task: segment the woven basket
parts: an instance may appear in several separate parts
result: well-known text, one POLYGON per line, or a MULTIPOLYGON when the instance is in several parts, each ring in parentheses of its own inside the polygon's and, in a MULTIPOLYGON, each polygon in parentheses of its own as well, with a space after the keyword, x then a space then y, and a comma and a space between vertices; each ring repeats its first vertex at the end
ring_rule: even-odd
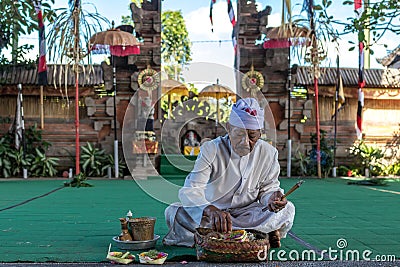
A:
POLYGON ((195 242, 197 255, 197 259, 201 261, 218 262, 246 262, 265 261, 266 259, 265 255, 268 253, 269 245, 268 235, 260 231, 251 229, 246 229, 246 231, 255 234, 256 239, 252 241, 242 241, 244 242, 221 240, 211 238, 211 236, 215 236, 215 232, 211 229, 205 228, 197 228, 195 235, 195 242))

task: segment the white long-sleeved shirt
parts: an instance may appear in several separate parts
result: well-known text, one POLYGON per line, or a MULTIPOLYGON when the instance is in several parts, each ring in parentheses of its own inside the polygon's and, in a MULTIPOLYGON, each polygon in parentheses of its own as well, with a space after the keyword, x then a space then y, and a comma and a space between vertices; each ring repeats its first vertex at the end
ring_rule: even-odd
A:
POLYGON ((278 179, 280 168, 278 161, 278 153, 276 149, 268 143, 262 140, 257 141, 251 153, 245 156, 241 157, 232 150, 228 135, 204 143, 201 147, 201 149, 192 171, 186 178, 184 185, 179 192, 179 197, 185 209, 199 226, 204 208, 211 204, 220 209, 238 208, 246 206, 254 202, 258 201, 263 204, 267 205, 268 200, 272 193, 280 189, 280 184, 278 179))

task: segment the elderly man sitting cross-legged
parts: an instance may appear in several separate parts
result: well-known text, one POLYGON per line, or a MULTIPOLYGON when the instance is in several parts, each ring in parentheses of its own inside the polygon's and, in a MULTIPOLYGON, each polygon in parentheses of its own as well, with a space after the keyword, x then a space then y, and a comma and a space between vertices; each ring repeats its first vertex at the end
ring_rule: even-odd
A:
POLYGON ((187 177, 183 186, 179 192, 180 203, 174 203, 165 210, 166 221, 170 230, 163 240, 164 244, 171 245, 193 246, 195 229, 200 226, 211 228, 220 232, 226 232, 235 229, 255 229, 268 233, 271 247, 280 247, 280 237, 285 237, 292 226, 295 212, 294 205, 283 197, 283 191, 278 180, 280 169, 277 150, 268 143, 260 139, 261 131, 264 127, 264 111, 255 99, 251 98, 239 99, 233 106, 227 127, 228 132, 226 136, 216 138, 203 144, 193 170, 187 177))

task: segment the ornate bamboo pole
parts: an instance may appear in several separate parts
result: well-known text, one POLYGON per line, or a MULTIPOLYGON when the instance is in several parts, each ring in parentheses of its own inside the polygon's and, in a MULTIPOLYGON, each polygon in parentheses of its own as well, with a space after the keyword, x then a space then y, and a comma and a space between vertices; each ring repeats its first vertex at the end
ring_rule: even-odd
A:
POLYGON ((75 158, 76 156, 75 163, 76 175, 80 174, 80 151, 79 120, 79 66, 80 56, 79 33, 79 26, 80 4, 80 0, 75 0, 75 7, 73 12, 74 32, 74 45, 73 49, 74 57, 74 61, 75 83, 75 133, 76 137, 75 144, 76 149, 75 158))

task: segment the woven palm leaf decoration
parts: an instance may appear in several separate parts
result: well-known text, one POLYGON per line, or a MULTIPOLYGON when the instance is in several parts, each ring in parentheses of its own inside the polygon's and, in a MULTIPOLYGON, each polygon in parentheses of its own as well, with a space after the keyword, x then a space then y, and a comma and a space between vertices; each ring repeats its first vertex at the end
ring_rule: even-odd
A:
POLYGON ((150 68, 150 66, 147 66, 147 68, 141 71, 138 76, 138 83, 141 89, 147 91, 151 91, 157 88, 159 88, 158 87, 160 83, 160 78, 158 74, 157 76, 157 71, 153 69, 150 68))
POLYGON ((263 89, 264 83, 264 79, 262 73, 255 71, 253 66, 251 66, 250 71, 249 71, 243 75, 242 80, 242 86, 245 91, 250 92, 255 95, 259 89, 260 91, 262 87, 263 89))

